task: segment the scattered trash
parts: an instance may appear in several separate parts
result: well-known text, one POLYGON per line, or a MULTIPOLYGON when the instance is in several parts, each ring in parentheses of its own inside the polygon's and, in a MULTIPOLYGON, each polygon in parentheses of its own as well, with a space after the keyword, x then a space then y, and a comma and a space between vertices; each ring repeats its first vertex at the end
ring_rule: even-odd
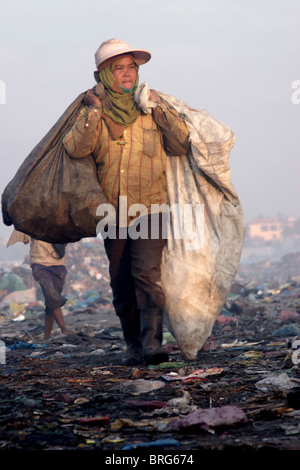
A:
POLYGON ((61 358, 65 357, 65 354, 61 351, 57 351, 50 357, 57 358, 61 358))
POLYGON ((300 319, 300 313, 297 312, 292 310, 284 310, 279 314, 278 319, 282 321, 287 321, 292 320, 299 321, 300 319))
POLYGON ((90 400, 87 398, 79 398, 74 401, 74 405, 78 405, 79 406, 83 404, 88 403, 90 400))
POLYGON ((239 320, 238 319, 230 316, 225 315, 221 313, 217 318, 216 321, 218 324, 225 325, 228 323, 232 322, 235 323, 239 320))
POLYGON ((151 370, 162 369, 175 369, 183 367, 188 366, 196 365, 196 362, 163 362, 165 363, 161 363, 158 365, 150 365, 147 367, 151 370))
POLYGON ((97 349, 91 352, 90 354, 93 355, 101 355, 106 354, 105 350, 101 348, 99 349, 97 349))
POLYGON ((129 450, 139 448, 165 447, 174 446, 178 447, 180 444, 179 440, 173 439, 163 439, 159 440, 155 440, 157 441, 138 443, 134 444, 130 444, 123 446, 122 450, 129 450))
POLYGON ((136 380, 125 382, 120 385, 120 389, 125 390, 125 391, 134 395, 140 395, 138 394, 148 393, 152 391, 158 390, 164 387, 165 387, 165 383, 161 381, 155 380, 136 379, 136 380))
POLYGON ((101 441, 102 444, 116 444, 121 443, 125 441, 125 439, 117 436, 110 436, 103 438, 101 441))
POLYGON ((20 349, 35 349, 39 347, 37 344, 31 343, 26 343, 22 341, 19 340, 10 346, 9 347, 12 351, 20 349))
POLYGON ((220 374, 224 371, 223 370, 222 368, 210 368, 206 370, 202 369, 196 370, 188 375, 186 376, 181 376, 177 373, 172 373, 165 375, 161 377, 167 381, 181 381, 184 383, 190 383, 194 382, 198 380, 203 380, 208 376, 213 375, 220 374))
POLYGON ((111 425, 111 431, 120 431, 121 429, 128 428, 138 429, 143 428, 152 429, 155 427, 156 421, 152 420, 149 420, 135 421, 129 418, 117 418, 111 425))
POLYGON ((108 425, 110 421, 110 417, 107 415, 102 415, 104 416, 99 416, 86 418, 82 418, 78 421, 82 424, 87 425, 99 426, 100 425, 108 425))
POLYGON ((300 336, 300 328, 297 326, 293 324, 288 324, 276 330, 271 334, 274 336, 282 336, 286 337, 291 336, 300 336))
POLYGON ((164 407, 168 407, 166 403, 155 400, 146 401, 126 400, 125 399, 125 404, 140 408, 141 409, 159 409, 164 407))
POLYGON ((230 405, 217 408, 199 409, 191 413, 186 417, 170 422, 166 429, 167 432, 185 430, 190 429, 194 431, 197 429, 210 430, 214 428, 228 426, 234 426, 240 424, 245 424, 247 420, 245 413, 240 409, 234 406, 228 406, 230 405))
POLYGON ((183 396, 181 397, 175 398, 168 400, 166 407, 167 406, 172 406, 185 405, 189 404, 191 400, 191 396, 189 392, 185 390, 183 392, 183 396))
POLYGON ((113 310, 106 255, 101 240, 88 239, 71 245, 68 254, 68 273, 66 287, 67 302, 62 309, 72 332, 64 337, 57 327, 49 341, 44 341, 44 306, 41 292, 33 284, 30 267, 27 263, 9 268, 18 274, 26 285, 26 291, 36 288, 36 299, 29 302, 19 296, 19 292, 0 307, 0 440, 0 449, 37 449, 44 448, 120 450, 127 445, 136 450, 156 442, 152 449, 172 449, 172 439, 179 442, 173 450, 183 453, 187 450, 200 449, 251 448, 290 449, 299 448, 300 337, 299 332, 300 299, 299 252, 275 262, 241 265, 235 283, 210 336, 194 361, 185 361, 173 337, 165 328, 163 340, 171 358, 169 362, 153 366, 138 365, 124 367, 122 360, 125 344, 119 321, 113 310))
POLYGON ((271 376, 261 380, 255 384, 256 388, 257 388, 261 391, 267 392, 270 391, 282 391, 292 389, 300 386, 300 379, 290 378, 286 373, 282 373, 282 374, 271 376))
POLYGON ((22 315, 22 314, 17 316, 12 320, 15 321, 24 321, 26 317, 24 316, 26 315, 22 315))
POLYGON ((253 343, 249 342, 236 340, 231 343, 225 343, 221 344, 221 348, 225 348, 246 349, 253 348, 251 347, 260 343, 257 342, 253 343))
POLYGON ((300 423, 297 424, 299 425, 294 425, 288 426, 282 425, 282 429, 285 431, 285 435, 287 436, 291 436, 295 435, 300 434, 300 423))

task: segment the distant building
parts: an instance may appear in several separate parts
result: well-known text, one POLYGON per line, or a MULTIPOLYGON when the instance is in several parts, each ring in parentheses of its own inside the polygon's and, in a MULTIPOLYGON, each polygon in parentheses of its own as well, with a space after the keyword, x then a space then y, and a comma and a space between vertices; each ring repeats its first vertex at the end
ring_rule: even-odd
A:
POLYGON ((296 219, 292 217, 277 217, 275 218, 258 218, 252 222, 248 224, 248 237, 251 239, 255 239, 259 238, 265 241, 281 241, 283 238, 284 230, 287 228, 292 228, 296 219))

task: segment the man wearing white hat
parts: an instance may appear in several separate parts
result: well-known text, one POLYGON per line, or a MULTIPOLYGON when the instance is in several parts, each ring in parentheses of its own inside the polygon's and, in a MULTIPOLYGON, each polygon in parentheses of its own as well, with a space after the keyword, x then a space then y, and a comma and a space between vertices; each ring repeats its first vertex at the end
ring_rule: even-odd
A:
POLYGON ((138 364, 142 361, 147 364, 156 364, 168 360, 168 353, 162 348, 163 312, 165 300, 160 281, 160 267, 162 252, 165 243, 160 224, 160 236, 154 239, 150 237, 133 239, 129 237, 128 227, 133 224, 135 218, 128 215, 128 209, 134 204, 146 206, 150 232, 150 209, 152 205, 168 204, 165 174, 165 162, 168 154, 183 155, 187 153, 190 147, 188 130, 183 120, 159 98, 155 91, 151 90, 148 97, 146 110, 138 101, 135 94, 139 79, 138 74, 139 66, 149 61, 151 57, 150 51, 132 48, 126 43, 117 39, 112 39, 102 43, 94 55, 97 69, 94 75, 98 85, 86 93, 84 100, 85 105, 81 110, 73 126, 64 137, 64 145, 69 155, 74 158, 80 158, 92 154, 96 164, 98 179, 109 203, 119 212, 120 199, 126 197, 126 237, 121 235, 122 229, 119 219, 117 237, 108 237, 104 240, 106 252, 110 263, 111 284, 116 312, 120 319, 127 347, 126 364, 138 364))

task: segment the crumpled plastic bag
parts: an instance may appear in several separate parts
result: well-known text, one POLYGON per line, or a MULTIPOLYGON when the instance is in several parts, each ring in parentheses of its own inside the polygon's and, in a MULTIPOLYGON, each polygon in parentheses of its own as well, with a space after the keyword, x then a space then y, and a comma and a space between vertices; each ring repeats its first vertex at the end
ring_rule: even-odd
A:
POLYGON ((244 424, 247 422, 247 418, 244 412, 235 406, 227 405, 226 406, 215 408, 199 409, 189 414, 185 417, 170 422, 166 428, 166 432, 179 431, 190 428, 194 429, 198 427, 199 429, 208 430, 222 426, 234 426, 240 424, 244 424))
POLYGON ((179 237, 176 216, 170 217, 171 233, 164 250, 161 269, 162 275, 162 286, 166 296, 165 322, 169 330, 176 339, 179 347, 187 360, 193 360, 211 333, 214 323, 226 300, 238 268, 245 232, 244 214, 238 196, 230 180, 229 156, 235 140, 235 135, 229 128, 212 117, 205 111, 192 109, 174 97, 157 92, 168 106, 173 107, 185 120, 190 132, 191 150, 186 156, 171 157, 167 159, 166 174, 169 205, 179 207, 184 215, 185 207, 189 207, 189 226, 186 234, 183 229, 179 237))
POLYGON ((292 377, 290 378, 286 373, 282 373, 282 374, 270 376, 257 382, 255 385, 258 390, 265 392, 269 392, 271 391, 276 392, 280 391, 289 390, 300 386, 300 380, 292 377))

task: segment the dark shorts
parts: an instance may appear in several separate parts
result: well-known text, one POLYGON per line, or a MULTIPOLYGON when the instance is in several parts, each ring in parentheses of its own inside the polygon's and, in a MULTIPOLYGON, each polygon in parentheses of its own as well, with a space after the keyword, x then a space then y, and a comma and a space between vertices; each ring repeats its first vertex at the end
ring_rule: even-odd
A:
POLYGON ((65 266, 46 266, 38 264, 31 264, 33 278, 40 284, 45 300, 45 312, 50 315, 53 315, 53 310, 65 304, 67 299, 62 295, 62 293, 67 273, 67 270, 65 266))

